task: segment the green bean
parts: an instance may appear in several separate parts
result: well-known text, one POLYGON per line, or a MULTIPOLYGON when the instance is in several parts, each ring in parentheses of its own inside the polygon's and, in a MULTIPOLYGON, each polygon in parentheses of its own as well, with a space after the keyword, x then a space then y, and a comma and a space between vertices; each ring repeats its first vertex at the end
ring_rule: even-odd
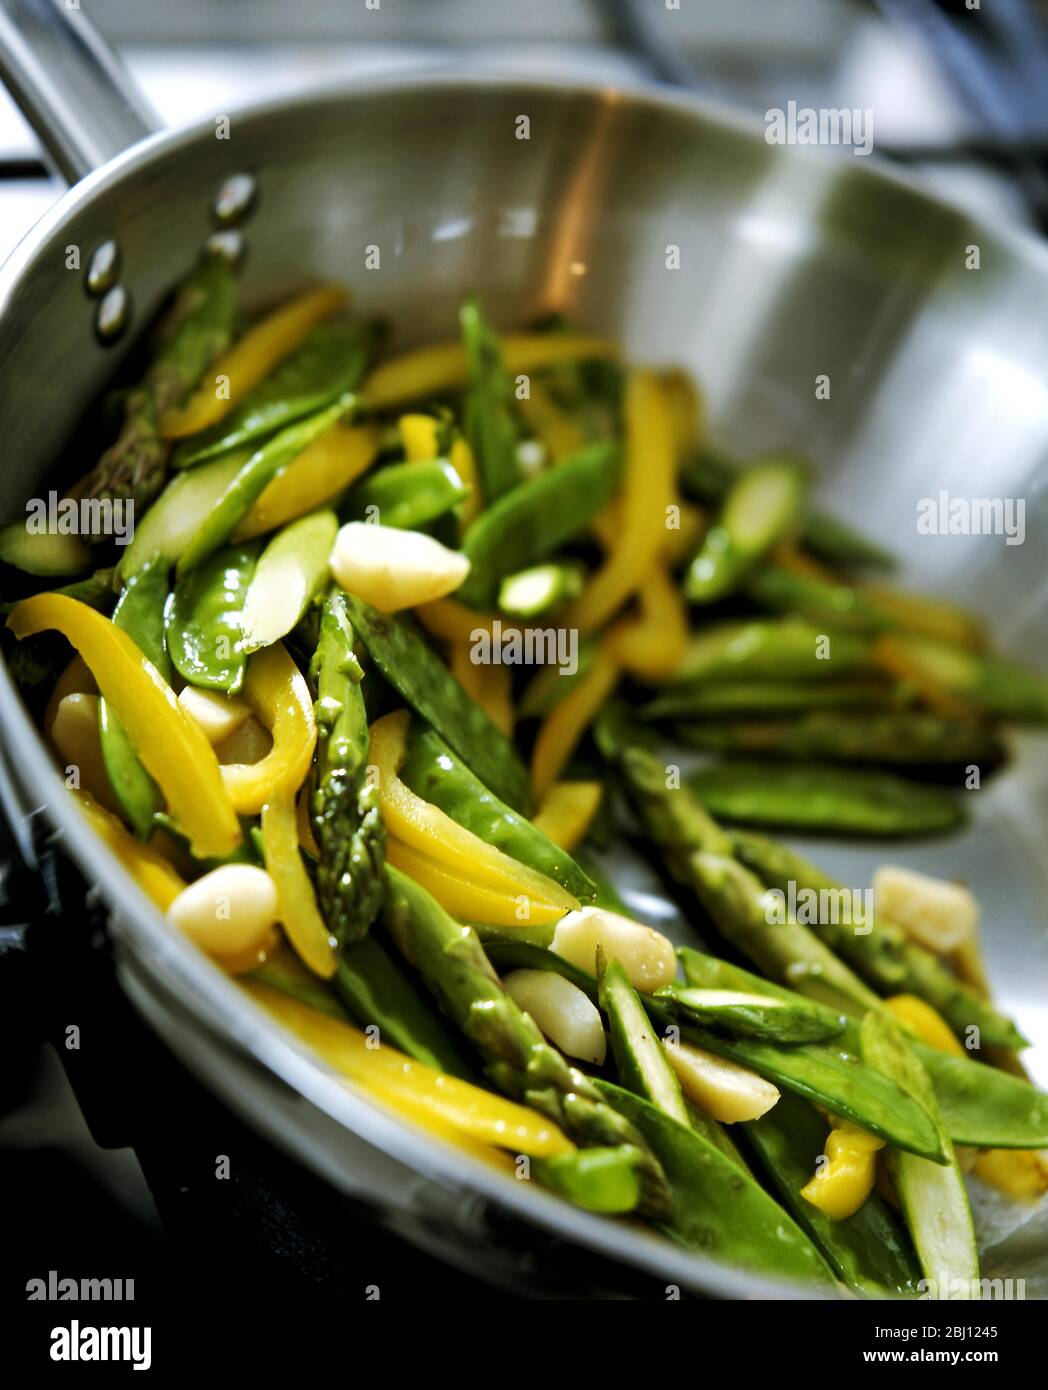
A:
POLYGON ((459 319, 470 376, 463 407, 465 432, 476 461, 484 504, 489 506, 520 483, 521 475, 516 453, 520 432, 513 411, 514 390, 512 381, 503 365, 498 337, 490 328, 475 297, 471 297, 462 304, 459 319))
POLYGON ((670 1117, 642 1097, 602 1080, 595 1083, 604 1098, 643 1134, 661 1162, 673 1195, 673 1213, 661 1227, 676 1241, 711 1258, 784 1279, 831 1287, 833 1280, 827 1265, 806 1235, 749 1174, 690 1127, 670 1117))
POLYGON ((871 680, 838 681, 720 682, 666 689, 637 712, 646 720, 673 718, 687 720, 736 715, 743 716, 805 713, 817 709, 886 709, 904 704, 904 695, 898 686, 871 680))
POLYGON ((213 426, 183 441, 176 449, 172 459, 173 466, 180 469, 194 466, 208 459, 258 441, 323 408, 358 385, 374 351, 376 336, 373 326, 351 322, 324 323, 313 329, 301 345, 278 365, 273 372, 213 426))
POLYGON ((732 593, 770 548, 793 531, 798 524, 805 493, 805 476, 794 462, 778 459, 760 461, 743 472, 727 493, 718 519, 705 536, 697 554, 690 563, 684 586, 685 596, 692 602, 709 603, 732 593))
MULTIPOLYGON (((107 775, 122 813, 140 838, 147 839, 155 826, 154 816, 165 804, 159 788, 143 766, 122 724, 104 697, 99 699, 99 727, 102 753, 107 775)), ((161 559, 155 559, 132 578, 124 589, 113 611, 112 621, 132 638, 143 654, 166 681, 171 680, 171 664, 166 647, 164 629, 164 608, 168 590, 167 566, 161 559)))
POLYGON ((581 901, 593 900, 596 892, 595 886, 569 855, 528 821, 495 796, 434 730, 414 719, 411 729, 406 757, 399 776, 417 795, 437 806, 460 825, 513 858, 552 879, 581 901))
POLYGON ((800 1097, 784 1091, 775 1105, 758 1120, 743 1123, 745 1137, 759 1158, 766 1177, 801 1227, 806 1230, 841 1280, 856 1293, 870 1297, 917 1296, 920 1270, 907 1237, 887 1203, 872 1192, 856 1213, 842 1220, 833 1220, 801 1196, 799 1191, 811 1178, 817 1157, 822 1153, 828 1126, 813 1106, 800 1097))
POLYGON ((271 480, 296 457, 337 422, 352 406, 352 397, 343 396, 334 404, 291 424, 263 443, 250 455, 214 503, 178 559, 177 570, 180 577, 201 563, 222 546, 271 480))
POLYGON ((167 607, 166 622, 167 647, 176 669, 189 684, 235 694, 242 688, 248 655, 240 647, 242 611, 259 552, 258 542, 220 551, 178 580, 167 607))
POLYGON ((406 702, 423 717, 494 794, 518 811, 525 810, 528 802, 528 776, 511 741, 504 735, 461 686, 421 636, 416 625, 404 615, 383 615, 361 600, 348 594, 345 600, 351 624, 386 680, 397 689, 406 702))
POLYGON ((575 562, 548 562, 506 576, 501 582, 497 602, 498 609, 508 615, 526 619, 539 616, 556 609, 566 601, 576 598, 581 594, 584 583, 584 570, 575 562))
POLYGON ((441 459, 388 465, 367 476, 352 488, 342 513, 349 519, 372 521, 395 528, 417 530, 450 513, 471 493, 451 463, 441 459))
POLYGON ((726 822, 791 829, 801 832, 888 837, 905 837, 954 830, 966 822, 965 810, 956 796, 946 789, 912 782, 880 771, 809 764, 781 765, 753 760, 734 760, 701 769, 687 778, 688 785, 710 812, 726 822))
POLYGON ((471 571, 456 596, 473 607, 486 608, 494 604, 501 579, 539 561, 585 529, 616 492, 621 471, 621 454, 614 445, 591 445, 565 462, 514 489, 489 506, 467 530, 462 547, 471 561, 471 571))

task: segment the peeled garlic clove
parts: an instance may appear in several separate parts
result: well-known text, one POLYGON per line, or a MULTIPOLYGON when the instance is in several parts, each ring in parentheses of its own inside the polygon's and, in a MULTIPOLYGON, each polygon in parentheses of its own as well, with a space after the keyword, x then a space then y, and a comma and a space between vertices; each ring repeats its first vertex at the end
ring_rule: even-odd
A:
POLYGON ((278 914, 278 894, 273 880, 265 870, 249 864, 228 864, 211 871, 185 888, 171 903, 167 915, 170 921, 209 954, 218 958, 241 957, 266 945, 278 914))
POLYGON ((677 963, 673 945, 665 936, 651 928, 619 914, 599 907, 587 906, 569 913, 558 922, 551 949, 568 961, 591 974, 596 973, 596 955, 599 946, 607 958, 619 960, 633 987, 648 995, 673 981, 677 972, 677 963))
POLYGON ((951 953, 976 934, 979 917, 978 902, 968 888, 896 865, 883 865, 875 871, 872 882, 875 910, 899 926, 914 940, 937 953, 951 953))
POLYGON ((245 701, 233 696, 227 696, 218 691, 198 688, 187 684, 178 695, 178 699, 184 710, 199 726, 212 746, 217 746, 230 737, 242 726, 251 714, 250 706, 245 701))
POLYGON ((723 1123, 732 1123, 759 1118, 777 1103, 780 1093, 774 1085, 755 1073, 727 1059, 722 1058, 690 1044, 663 1039, 664 1050, 687 1099, 713 1118, 723 1123))
POLYGON ((464 554, 449 549, 424 533, 369 523, 349 522, 338 531, 330 559, 331 572, 341 587, 384 613, 391 613, 446 596, 460 586, 469 572, 470 562, 464 554))
POLYGON ((504 976, 502 983, 516 1004, 529 1014, 543 1034, 567 1055, 598 1065, 603 1063, 606 1053, 606 1039, 599 1011, 581 989, 570 981, 552 971, 519 969, 504 976))

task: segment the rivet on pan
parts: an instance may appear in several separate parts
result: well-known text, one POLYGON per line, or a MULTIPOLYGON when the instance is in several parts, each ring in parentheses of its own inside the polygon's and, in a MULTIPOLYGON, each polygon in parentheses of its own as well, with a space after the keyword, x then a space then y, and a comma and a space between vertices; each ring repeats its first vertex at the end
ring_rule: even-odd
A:
POLYGON ((88 294, 96 298, 106 293, 116 283, 119 272, 121 259, 120 250, 116 242, 111 239, 103 242, 93 251, 88 262, 85 277, 85 283, 88 294))
POLYGON ((244 258, 246 248, 243 234, 233 228, 214 232, 207 238, 204 248, 205 254, 222 257, 234 268, 239 268, 244 258))
POLYGON ((122 285, 117 284, 107 291, 98 303, 95 316, 95 331, 97 339, 104 345, 110 345, 120 337, 127 327, 130 317, 130 295, 122 285))
POLYGON ((212 207, 213 215, 220 226, 236 226, 245 220, 253 209, 257 194, 257 183, 252 175, 244 173, 231 176, 223 182, 214 199, 212 207))

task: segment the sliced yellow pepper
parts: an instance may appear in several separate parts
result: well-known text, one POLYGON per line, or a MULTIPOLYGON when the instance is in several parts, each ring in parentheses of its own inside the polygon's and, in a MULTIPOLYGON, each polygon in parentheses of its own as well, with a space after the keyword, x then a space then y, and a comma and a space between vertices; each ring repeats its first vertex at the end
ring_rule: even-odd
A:
POLYGON ((688 373, 674 368, 659 373, 659 382, 671 417, 678 460, 683 463, 698 451, 705 433, 705 410, 704 403, 693 379, 688 373))
POLYGON ((331 937, 317 906, 312 885, 301 859, 294 791, 284 786, 263 806, 261 814, 261 836, 265 866, 277 888, 280 921, 290 942, 301 959, 315 974, 327 979, 335 973, 336 958, 331 937))
POLYGON ((186 887, 186 883, 165 858, 136 839, 117 817, 104 809, 88 794, 82 791, 74 794, 77 805, 91 826, 138 885, 162 912, 166 912, 171 903, 186 887))
POLYGON ((448 868, 444 863, 390 836, 387 840, 387 860, 425 888, 451 916, 464 920, 508 927, 556 922, 564 916, 566 909, 538 903, 526 894, 511 896, 448 868))
POLYGON ((232 537, 234 542, 250 539, 275 529, 329 502, 369 468, 379 450, 379 431, 372 426, 349 426, 338 422, 319 437, 272 479, 238 525, 232 537))
POLYGON ((174 693, 127 633, 90 607, 66 595, 43 592, 16 605, 6 623, 18 639, 49 629, 60 631, 80 653, 123 726, 142 763, 160 787, 172 815, 199 858, 224 857, 241 841, 241 831, 214 752, 198 725, 183 710, 174 693))
POLYGON ((360 1030, 258 982, 244 980, 239 983, 255 1001, 301 1041, 314 1050, 329 1067, 379 1099, 408 1106, 481 1141, 515 1152, 542 1158, 570 1151, 574 1146, 556 1126, 536 1112, 410 1058, 384 1042, 374 1047, 360 1030))
POLYGON ((911 684, 933 711, 947 718, 963 718, 972 716, 972 708, 964 701, 941 685, 921 666, 914 662, 903 644, 889 633, 881 635, 874 640, 870 649, 871 661, 894 678, 911 684))
MULTIPOLYGON (((372 410, 387 409, 422 399, 438 396, 465 385, 468 379, 468 365, 465 350, 459 341, 416 349, 378 365, 366 380, 359 397, 362 406, 372 410)), ((522 334, 501 336, 500 341, 505 369, 512 374, 528 373, 567 362, 618 356, 618 345, 608 339, 576 334, 522 334)))
POLYGON ((431 415, 408 413, 398 419, 398 431, 407 462, 414 462, 430 460, 438 458, 438 443, 439 421, 431 415))
POLYGON ((628 378, 625 398, 626 466, 621 500, 622 514, 629 523, 618 527, 608 556, 578 600, 572 606, 566 621, 584 633, 595 631, 636 592, 667 545, 667 509, 675 503, 676 453, 672 420, 657 375, 647 370, 636 370, 628 378))
POLYGON ((370 762, 377 770, 381 811, 388 834, 435 862, 436 866, 518 905, 521 899, 526 901, 531 922, 557 921, 566 912, 579 906, 577 900, 557 883, 516 860, 464 828, 438 808, 415 794, 398 776, 405 755, 410 716, 403 710, 384 716, 371 726, 370 762))
POLYGON ((679 589, 673 582, 664 564, 656 561, 638 591, 640 615, 637 620, 617 623, 610 634, 612 652, 621 665, 632 674, 649 683, 657 683, 669 679, 678 667, 686 651, 689 633, 685 604, 679 589))
POLYGON ((901 994, 884 999, 884 1006, 895 1018, 927 1045, 963 1058, 967 1053, 949 1026, 934 1008, 919 997, 911 994, 901 994))
POLYGON ((160 433, 165 438, 180 438, 195 434, 220 420, 272 371, 275 366, 298 347, 317 324, 343 307, 348 296, 340 287, 328 286, 299 295, 263 319, 216 361, 194 393, 184 405, 163 415, 160 422, 160 433), (228 397, 218 397, 213 385, 220 376, 229 380, 228 397))
POLYGON ((534 826, 560 847, 570 853, 585 837, 600 805, 604 785, 598 781, 555 782, 547 793, 532 822, 534 826))
POLYGON ((430 1108, 400 1093, 395 1094, 387 1093, 381 1097, 382 1103, 391 1110, 424 1130, 430 1135, 451 1145, 457 1150, 507 1173, 513 1174, 517 1171, 515 1157, 503 1150, 476 1138, 470 1133, 445 1121, 442 1117, 434 1115, 430 1108))
POLYGON ((454 643, 450 648, 450 669, 455 677, 501 732, 512 738, 514 728, 515 716, 512 698, 512 679, 509 667, 477 663, 471 660, 471 645, 463 643, 454 643))
POLYGON ((679 502, 679 526, 675 528, 668 528, 666 545, 663 552, 663 558, 672 568, 690 559, 703 537, 708 527, 708 519, 705 512, 698 506, 685 502, 679 502))
MULTIPOLYGON (((478 612, 451 598, 442 598, 418 605, 413 611, 424 627, 434 635, 450 642, 464 644, 471 642, 475 633, 486 632, 489 636, 493 635, 493 623, 499 621, 498 614, 478 612)), ((505 639, 511 628, 503 623, 501 631, 505 639)))
POLYGON ((535 802, 540 804, 563 770, 593 717, 618 685, 622 670, 606 636, 600 643, 590 668, 574 688, 550 711, 539 728, 532 754, 531 779, 535 802))
POLYGON ((228 763, 221 766, 220 772, 228 797, 239 814, 257 814, 279 791, 297 792, 308 774, 317 737, 314 709, 307 682, 281 642, 254 653, 248 664, 243 695, 260 721, 273 737, 273 746, 263 758, 253 763, 228 763))
POLYGON ((459 505, 457 509, 461 527, 465 527, 479 515, 483 505, 480 478, 471 446, 464 437, 460 436, 453 441, 449 454, 449 462, 458 474, 463 483, 470 489, 469 493, 459 505))
POLYGON ((973 650, 982 650, 985 646, 985 633, 978 619, 964 609, 943 599, 914 594, 895 588, 879 584, 865 583, 856 586, 859 592, 867 598, 888 618, 904 630, 973 650))
POLYGON ((859 1210, 874 1187, 877 1173, 876 1154, 884 1145, 884 1140, 847 1121, 836 1120, 825 1144, 825 1154, 829 1162, 818 1169, 815 1175, 801 1191, 801 1196, 833 1220, 844 1220, 859 1210))

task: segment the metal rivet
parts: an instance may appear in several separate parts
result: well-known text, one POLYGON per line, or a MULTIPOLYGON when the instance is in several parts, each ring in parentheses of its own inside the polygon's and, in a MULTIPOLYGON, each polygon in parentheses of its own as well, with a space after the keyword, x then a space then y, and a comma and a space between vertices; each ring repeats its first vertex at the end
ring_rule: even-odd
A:
POLYGON ((129 292, 119 283, 111 288, 98 303, 95 316, 95 332, 98 339, 103 345, 109 345, 116 341, 124 332, 130 319, 131 304, 129 292))
POLYGON ((120 250, 116 241, 110 239, 101 243, 91 254, 85 276, 85 283, 88 294, 95 298, 103 295, 115 285, 119 272, 121 260, 120 250))
POLYGON ((241 265, 246 249, 243 235, 234 228, 213 233, 207 238, 204 248, 205 254, 218 256, 224 259, 235 269, 241 265))
POLYGON ((249 174, 243 173, 232 176, 224 181, 214 198, 212 209, 216 221, 222 226, 236 226, 243 222, 253 210, 257 195, 257 184, 255 178, 249 174))

